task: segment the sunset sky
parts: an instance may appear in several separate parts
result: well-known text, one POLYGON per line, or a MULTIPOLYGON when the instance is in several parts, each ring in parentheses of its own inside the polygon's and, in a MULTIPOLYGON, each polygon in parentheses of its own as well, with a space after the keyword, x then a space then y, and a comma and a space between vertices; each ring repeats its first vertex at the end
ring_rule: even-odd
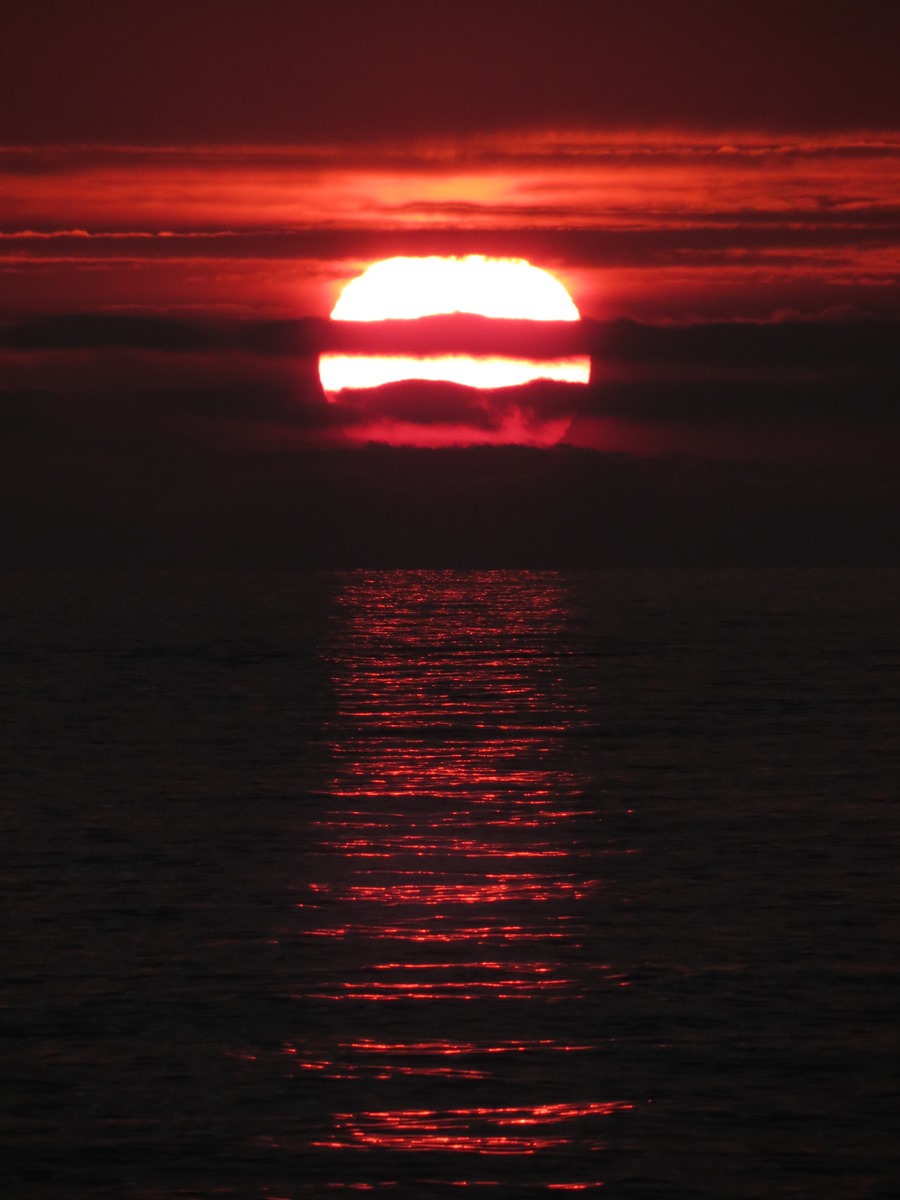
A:
MULTIPOLYGON (((900 290, 900 94, 896 67, 900 14, 886 2, 822 5, 774 3, 453 0, 82 4, 37 0, 7 7, 0 19, 0 389, 3 560, 12 565, 511 565, 897 563, 900 543, 900 290), (534 383, 513 394, 407 383, 327 400, 318 381, 318 356, 338 338, 327 319, 344 286, 374 261, 399 254, 525 257, 563 282, 584 318, 564 351, 591 355, 590 385, 534 383)), ((544 334, 511 329, 496 336, 527 348, 544 334)))

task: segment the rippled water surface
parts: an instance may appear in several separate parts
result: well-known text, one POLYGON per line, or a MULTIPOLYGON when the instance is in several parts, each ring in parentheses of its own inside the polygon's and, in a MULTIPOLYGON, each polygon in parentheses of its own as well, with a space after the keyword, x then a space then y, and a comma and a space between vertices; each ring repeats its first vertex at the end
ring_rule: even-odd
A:
POLYGON ((4 875, 3 1079, 0 1137, 11 1197, 298 1198, 366 1194, 409 1200, 431 1197, 892 1197, 898 1108, 897 824, 900 693, 897 573, 395 572, 291 576, 7 577, 0 592, 4 875))

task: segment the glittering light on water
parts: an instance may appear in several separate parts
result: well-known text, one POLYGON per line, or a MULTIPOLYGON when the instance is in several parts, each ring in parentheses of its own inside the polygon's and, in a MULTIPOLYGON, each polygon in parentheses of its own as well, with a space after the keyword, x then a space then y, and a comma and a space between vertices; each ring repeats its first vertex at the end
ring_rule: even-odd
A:
MULTIPOLYGON (((574 1137, 570 1132, 551 1132, 552 1127, 592 1117, 603 1117, 633 1108, 628 1102, 608 1101, 499 1107, 481 1106, 445 1110, 409 1109, 336 1114, 336 1137, 326 1144, 333 1148, 375 1147, 413 1151, 433 1151, 490 1154, 530 1155, 543 1150, 571 1145, 574 1137)), ((602 1149, 602 1140, 592 1137, 590 1144, 592 1149, 602 1149)))
MULTIPOLYGON (((390 592, 390 578, 351 579, 342 596, 342 652, 334 658, 332 685, 335 707, 329 751, 334 773, 309 828, 315 841, 306 851, 311 873, 295 901, 303 940, 319 966, 293 997, 330 1013, 328 1020, 361 1032, 323 1045, 311 1039, 283 1052, 296 1077, 386 1088, 385 1103, 337 1105, 314 1145, 323 1153, 376 1153, 526 1161, 541 1153, 562 1164, 579 1155, 585 1164, 604 1147, 603 1123, 632 1108, 630 1101, 593 1095, 528 1095, 536 1079, 578 1080, 599 1046, 589 1038, 542 1036, 541 1023, 600 988, 617 989, 628 981, 614 964, 586 961, 582 939, 589 912, 602 901, 604 882, 581 844, 586 783, 566 745, 580 732, 583 714, 559 694, 557 664, 540 658, 544 630, 561 617, 550 593, 536 593, 539 603, 530 613, 494 594, 489 602, 457 587, 451 576, 390 592), (491 1022, 522 1020, 517 1033, 494 1039, 458 1036, 463 1028, 476 1028, 489 1010, 491 1022), (439 1029, 442 1036, 385 1037, 366 1033, 391 1013, 391 1028, 439 1029), (431 1104, 403 1104, 394 1088, 414 1084, 431 1104), (453 1088, 458 1102, 434 1103, 445 1087, 453 1088), (499 629, 512 652, 496 654, 499 629), (504 1102, 478 1099, 490 1087, 504 1102)), ((517 1189, 523 1194, 599 1189, 596 1175, 561 1171, 517 1189)), ((459 1173, 440 1185, 492 1189, 499 1181, 459 1173)))

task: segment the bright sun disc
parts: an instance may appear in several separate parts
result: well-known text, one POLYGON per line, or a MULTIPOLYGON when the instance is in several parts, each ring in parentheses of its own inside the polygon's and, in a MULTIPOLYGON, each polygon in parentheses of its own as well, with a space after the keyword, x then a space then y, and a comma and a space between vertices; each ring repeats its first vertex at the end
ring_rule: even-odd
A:
POLYGON ((394 319, 413 319, 428 316, 461 313, 493 318, 550 321, 578 321, 580 314, 564 286, 549 273, 521 259, 495 259, 471 254, 464 257, 396 257, 375 263, 346 285, 331 314, 332 319, 361 322, 394 319))

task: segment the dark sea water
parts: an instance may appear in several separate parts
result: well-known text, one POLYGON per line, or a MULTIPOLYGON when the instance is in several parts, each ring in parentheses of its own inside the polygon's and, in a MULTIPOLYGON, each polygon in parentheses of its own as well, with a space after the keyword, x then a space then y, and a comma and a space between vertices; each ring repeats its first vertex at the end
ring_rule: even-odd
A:
POLYGON ((898 826, 900 795, 900 574, 887 572, 400 572, 299 575, 4 578, 0 595, 3 772, 2 1195, 17 1198, 292 1198, 371 1194, 391 1200, 436 1197, 886 1197, 898 1195, 898 826))

